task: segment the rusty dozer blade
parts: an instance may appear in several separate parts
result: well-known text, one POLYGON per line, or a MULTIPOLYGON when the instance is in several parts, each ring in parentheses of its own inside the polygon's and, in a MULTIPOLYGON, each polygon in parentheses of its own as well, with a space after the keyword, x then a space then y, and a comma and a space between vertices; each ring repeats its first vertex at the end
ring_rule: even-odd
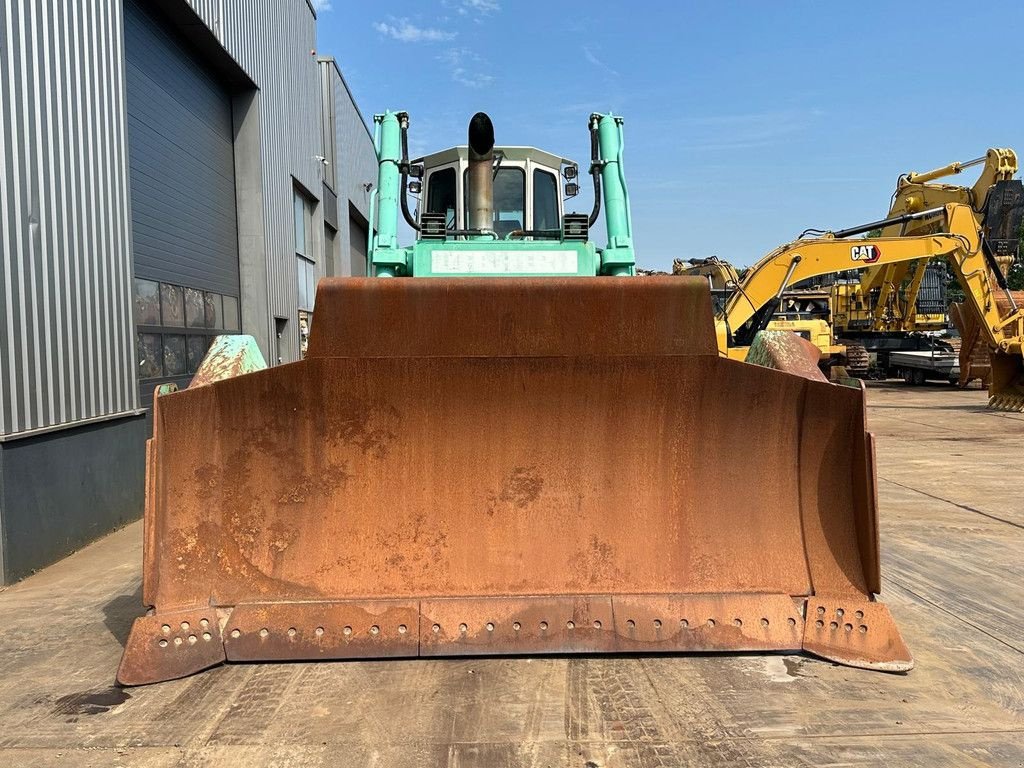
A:
POLYGON ((157 398, 149 447, 143 602, 152 609, 132 629, 117 677, 123 685, 145 684, 177 677, 226 661, 597 652, 806 651, 844 664, 893 671, 909 670, 912 660, 885 606, 873 600, 880 581, 872 439, 865 429, 863 391, 723 358, 717 353, 709 293, 702 279, 614 278, 460 279, 333 279, 320 282, 308 356, 304 361, 209 383, 157 398))

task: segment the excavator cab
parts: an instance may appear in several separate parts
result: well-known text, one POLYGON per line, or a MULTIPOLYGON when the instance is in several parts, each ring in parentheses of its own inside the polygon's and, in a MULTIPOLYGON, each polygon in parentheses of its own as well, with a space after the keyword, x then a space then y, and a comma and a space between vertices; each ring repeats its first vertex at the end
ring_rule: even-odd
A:
MULTIPOLYGON (((875 600, 880 574, 873 440, 866 431, 864 392, 827 383, 810 359, 807 343, 790 333, 760 345, 763 368, 719 356, 707 281, 634 276, 632 228, 623 170, 622 119, 610 114, 590 117, 595 211, 576 215, 551 207, 551 175, 568 167, 558 156, 510 148, 498 164, 490 119, 479 113, 470 123, 467 146, 423 159, 426 195, 417 217, 409 210, 405 190, 421 175, 405 152, 408 116, 389 112, 377 117, 378 178, 371 257, 374 277, 321 280, 308 353, 300 362, 235 375, 230 360, 208 357, 189 389, 157 397, 147 459, 143 600, 150 610, 134 624, 117 677, 128 686, 179 677, 228 661, 295 660, 557 653, 801 650, 854 666, 891 671, 909 670, 913 662, 886 607, 875 600), (498 199, 510 177, 523 197, 522 215, 498 199), (397 244, 398 211, 418 234, 412 245, 397 244), (602 203, 608 239, 598 246, 589 235, 602 203)), ((221 357, 242 353, 219 344, 221 357)))

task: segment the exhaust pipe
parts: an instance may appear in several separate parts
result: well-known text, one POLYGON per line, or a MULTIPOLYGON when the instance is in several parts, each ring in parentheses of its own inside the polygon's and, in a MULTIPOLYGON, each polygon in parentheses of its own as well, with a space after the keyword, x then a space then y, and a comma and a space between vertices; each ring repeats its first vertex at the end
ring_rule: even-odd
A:
POLYGON ((487 113, 478 112, 471 119, 468 130, 469 164, 468 172, 469 230, 493 230, 493 182, 494 134, 493 125, 487 113))

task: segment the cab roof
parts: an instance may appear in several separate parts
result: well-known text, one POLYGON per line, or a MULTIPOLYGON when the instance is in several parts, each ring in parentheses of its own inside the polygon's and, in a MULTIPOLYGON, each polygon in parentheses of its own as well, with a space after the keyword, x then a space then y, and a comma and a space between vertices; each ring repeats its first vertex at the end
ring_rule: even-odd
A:
MULTIPOLYGON (((494 150, 496 154, 501 153, 508 161, 522 161, 529 158, 546 166, 557 168, 563 165, 576 165, 573 161, 534 147, 524 146, 495 146, 494 150)), ((413 160, 417 164, 422 163, 429 167, 446 164, 457 161, 468 161, 468 145, 460 145, 429 154, 413 160)))

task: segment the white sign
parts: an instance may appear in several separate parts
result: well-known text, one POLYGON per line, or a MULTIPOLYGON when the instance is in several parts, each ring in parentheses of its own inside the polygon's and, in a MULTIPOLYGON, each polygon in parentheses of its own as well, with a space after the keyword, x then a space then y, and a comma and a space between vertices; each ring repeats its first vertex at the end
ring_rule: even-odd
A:
POLYGON ((482 274, 544 274, 575 275, 578 271, 578 252, 574 250, 543 251, 495 250, 434 250, 431 254, 431 273, 436 274, 459 274, 463 275, 482 274))

